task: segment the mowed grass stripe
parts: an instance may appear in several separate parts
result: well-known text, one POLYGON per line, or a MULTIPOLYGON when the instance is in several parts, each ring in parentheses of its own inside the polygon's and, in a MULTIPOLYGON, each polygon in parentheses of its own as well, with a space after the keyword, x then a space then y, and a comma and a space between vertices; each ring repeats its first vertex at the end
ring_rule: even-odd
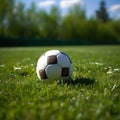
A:
POLYGON ((36 120, 40 119, 45 120, 51 119, 50 120, 56 119, 57 120, 71 120, 76 119, 74 120, 85 119, 97 119, 95 120, 101 119, 105 120, 107 119, 114 120, 120 119, 120 94, 119 96, 120 90, 120 46, 65 46, 63 47, 58 46, 54 47, 32 47, 24 48, 26 47, 16 48, 0 48, 0 119, 3 120, 23 119, 28 120, 36 120), (36 74, 36 64, 39 57, 42 53, 46 51, 53 49, 57 49, 67 53, 70 57, 74 65, 74 71, 72 77, 68 82, 51 81, 39 81, 36 74))

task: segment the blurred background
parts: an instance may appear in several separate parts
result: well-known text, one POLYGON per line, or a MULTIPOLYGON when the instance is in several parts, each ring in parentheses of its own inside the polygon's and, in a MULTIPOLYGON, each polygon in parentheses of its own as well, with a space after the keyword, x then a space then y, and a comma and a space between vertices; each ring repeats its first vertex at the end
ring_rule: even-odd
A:
POLYGON ((65 0, 0 0, 0 45, 1 47, 6 46, 30 46, 51 45, 76 45, 111 44, 120 44, 120 0, 65 0))

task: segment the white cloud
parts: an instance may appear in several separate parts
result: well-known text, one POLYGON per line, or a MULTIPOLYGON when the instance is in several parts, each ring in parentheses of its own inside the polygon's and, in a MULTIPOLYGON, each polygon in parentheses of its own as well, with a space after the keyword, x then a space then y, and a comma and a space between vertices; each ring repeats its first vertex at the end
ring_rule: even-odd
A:
POLYGON ((45 1, 40 2, 39 1, 38 6, 43 7, 51 6, 56 4, 56 1, 54 0, 47 0, 45 1))
POLYGON ((61 8, 67 8, 77 4, 83 4, 83 1, 81 0, 61 0, 60 3, 59 3, 61 8))
POLYGON ((120 4, 117 4, 112 6, 107 10, 110 12, 115 12, 119 10, 120 10, 120 4))

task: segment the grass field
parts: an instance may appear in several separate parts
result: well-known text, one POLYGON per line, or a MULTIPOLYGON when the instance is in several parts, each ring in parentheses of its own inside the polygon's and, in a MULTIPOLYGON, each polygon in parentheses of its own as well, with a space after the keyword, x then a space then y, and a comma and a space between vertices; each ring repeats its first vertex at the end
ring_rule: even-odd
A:
POLYGON ((69 47, 63 46, 65 47, 39 47, 35 48, 31 47, 25 48, 0 48, 0 120, 108 120, 120 120, 120 46, 75 46, 69 47), (68 82, 60 82, 62 83, 56 81, 52 82, 42 82, 38 80, 36 73, 36 64, 39 57, 45 51, 52 49, 57 49, 61 50, 69 55, 74 65, 74 71, 72 76, 72 80, 68 82))

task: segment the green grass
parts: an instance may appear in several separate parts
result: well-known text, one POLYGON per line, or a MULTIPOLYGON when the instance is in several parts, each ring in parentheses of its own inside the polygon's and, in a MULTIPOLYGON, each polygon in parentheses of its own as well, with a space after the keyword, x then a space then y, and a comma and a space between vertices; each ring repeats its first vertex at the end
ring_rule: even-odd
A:
POLYGON ((76 46, 68 47, 44 47, 32 48, 34 47, 26 48, 0 48, 0 120, 44 120, 78 120, 82 119, 89 120, 120 120, 120 46, 76 46), (39 81, 36 74, 36 66, 37 60, 42 53, 51 49, 57 49, 61 50, 69 55, 73 62, 74 66, 74 71, 72 76, 72 80, 68 82, 48 82, 42 81, 44 82, 39 81))

